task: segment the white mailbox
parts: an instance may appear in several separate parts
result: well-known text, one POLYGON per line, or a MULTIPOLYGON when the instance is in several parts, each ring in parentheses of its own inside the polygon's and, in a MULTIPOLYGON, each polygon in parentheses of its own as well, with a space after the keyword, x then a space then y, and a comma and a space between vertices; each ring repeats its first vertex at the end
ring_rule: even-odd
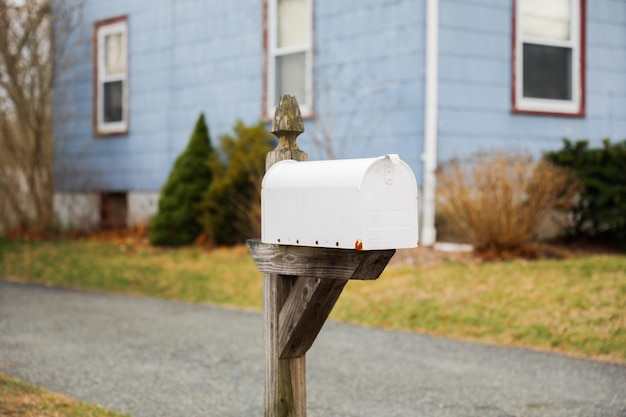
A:
POLYGON ((266 172, 262 185, 262 242, 267 243, 366 250, 412 248, 418 245, 418 208, 416 179, 409 166, 396 155, 392 154, 376 158, 300 162, 287 160, 276 163, 266 172))

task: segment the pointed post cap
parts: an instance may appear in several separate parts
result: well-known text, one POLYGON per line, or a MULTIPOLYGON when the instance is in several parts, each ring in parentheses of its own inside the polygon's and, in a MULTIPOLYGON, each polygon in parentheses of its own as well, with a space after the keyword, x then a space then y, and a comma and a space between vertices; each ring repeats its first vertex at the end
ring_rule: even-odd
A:
POLYGON ((272 133, 278 136, 292 133, 295 137, 304 131, 304 124, 296 97, 292 95, 282 95, 275 111, 275 115, 272 124, 272 133))
POLYGON ((308 159, 307 153, 299 149, 296 140, 297 136, 304 132, 304 125, 302 117, 296 97, 292 95, 283 95, 280 99, 275 111, 275 115, 272 124, 272 133, 277 136, 278 140, 276 148, 268 153, 266 157, 266 170, 270 168, 276 162, 288 159, 299 161, 304 161, 308 159))

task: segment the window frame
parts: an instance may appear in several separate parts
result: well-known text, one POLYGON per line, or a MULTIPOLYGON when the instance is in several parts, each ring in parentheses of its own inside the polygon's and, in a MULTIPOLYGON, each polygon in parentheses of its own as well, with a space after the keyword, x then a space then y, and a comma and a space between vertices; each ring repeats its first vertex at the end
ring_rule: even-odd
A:
POLYGON ((304 101, 298 96, 298 102, 303 118, 309 118, 313 117, 314 101, 313 62, 314 10, 314 0, 305 0, 307 9, 307 14, 310 19, 308 38, 308 43, 304 45, 278 48, 278 0, 265 0, 264 20, 265 22, 264 28, 265 64, 265 69, 263 103, 263 113, 266 118, 272 118, 280 97, 276 97, 276 61, 278 57, 298 53, 305 53, 305 96, 304 101))
POLYGON ((129 129, 129 38, 128 21, 127 16, 121 16, 95 22, 93 38, 94 49, 93 66, 94 64, 93 109, 93 121, 95 133, 99 136, 106 136, 127 134, 129 129), (106 36, 114 33, 122 33, 124 36, 126 49, 126 66, 125 71, 122 75, 106 76, 104 69, 104 40, 106 36), (104 83, 112 81, 122 81, 122 120, 114 122, 104 122, 104 83))
POLYGON ((512 67, 513 71, 512 84, 512 107, 514 113, 556 115, 579 117, 585 117, 585 48, 586 26, 586 0, 570 0, 571 5, 570 28, 571 33, 570 40, 564 41, 525 36, 522 33, 522 26, 521 21, 522 17, 520 0, 513 0, 513 40, 512 44, 513 56, 512 67), (566 47, 572 49, 572 98, 568 100, 533 98, 523 96, 523 46, 524 42, 545 46, 566 47))

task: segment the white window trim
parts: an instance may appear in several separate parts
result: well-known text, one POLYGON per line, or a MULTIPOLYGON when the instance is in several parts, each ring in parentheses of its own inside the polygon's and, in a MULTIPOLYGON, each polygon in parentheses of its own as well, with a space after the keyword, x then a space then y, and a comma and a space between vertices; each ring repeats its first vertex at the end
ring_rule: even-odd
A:
POLYGON ((570 33, 570 39, 565 41, 524 36, 522 32, 522 22, 521 1, 517 0, 515 14, 516 18, 515 49, 515 68, 516 74, 515 81, 515 110, 533 112, 569 114, 576 115, 583 111, 582 105, 581 58, 582 49, 581 28, 581 0, 571 0, 570 33), (572 100, 564 100, 533 98, 523 97, 523 42, 533 43, 541 45, 567 47, 572 49, 572 100))
POLYGON ((298 103, 303 117, 312 116, 313 112, 313 28, 313 0, 306 0, 307 15, 311 20, 309 27, 308 44, 296 47, 277 47, 277 27, 278 13, 277 0, 268 0, 268 20, 267 24, 268 32, 268 42, 267 49, 268 53, 267 70, 266 112, 270 118, 274 113, 280 97, 276 97, 276 58, 283 55, 305 52, 305 96, 303 103, 302 98, 298 97, 298 103))
POLYGON ((97 55, 96 106, 96 125, 97 133, 102 134, 111 134, 124 133, 128 131, 128 84, 129 62, 128 57, 129 53, 128 42, 128 27, 126 19, 108 24, 104 23, 97 27, 97 37, 96 41, 97 55), (114 33, 122 33, 126 42, 126 70, 124 74, 106 76, 104 68, 104 41, 106 36, 114 33), (105 82, 111 82, 114 81, 123 81, 122 98, 122 120, 118 122, 104 122, 104 107, 103 105, 104 93, 103 88, 105 82))

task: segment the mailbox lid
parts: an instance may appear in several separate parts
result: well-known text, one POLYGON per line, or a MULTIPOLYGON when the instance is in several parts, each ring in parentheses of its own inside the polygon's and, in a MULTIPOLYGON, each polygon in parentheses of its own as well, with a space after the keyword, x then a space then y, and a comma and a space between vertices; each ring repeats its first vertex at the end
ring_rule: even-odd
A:
POLYGON ((417 183, 411 169, 396 154, 374 158, 300 162, 288 160, 276 163, 267 172, 263 180, 262 197, 262 241, 267 243, 369 250, 416 247, 418 238, 417 223, 417 183))
POLYGON ((359 159, 330 160, 316 161, 306 161, 284 160, 272 165, 265 175, 262 184, 263 189, 270 188, 290 188, 294 187, 315 188, 324 188, 334 185, 344 188, 353 187, 359 188, 365 173, 379 158, 363 158, 359 159))

